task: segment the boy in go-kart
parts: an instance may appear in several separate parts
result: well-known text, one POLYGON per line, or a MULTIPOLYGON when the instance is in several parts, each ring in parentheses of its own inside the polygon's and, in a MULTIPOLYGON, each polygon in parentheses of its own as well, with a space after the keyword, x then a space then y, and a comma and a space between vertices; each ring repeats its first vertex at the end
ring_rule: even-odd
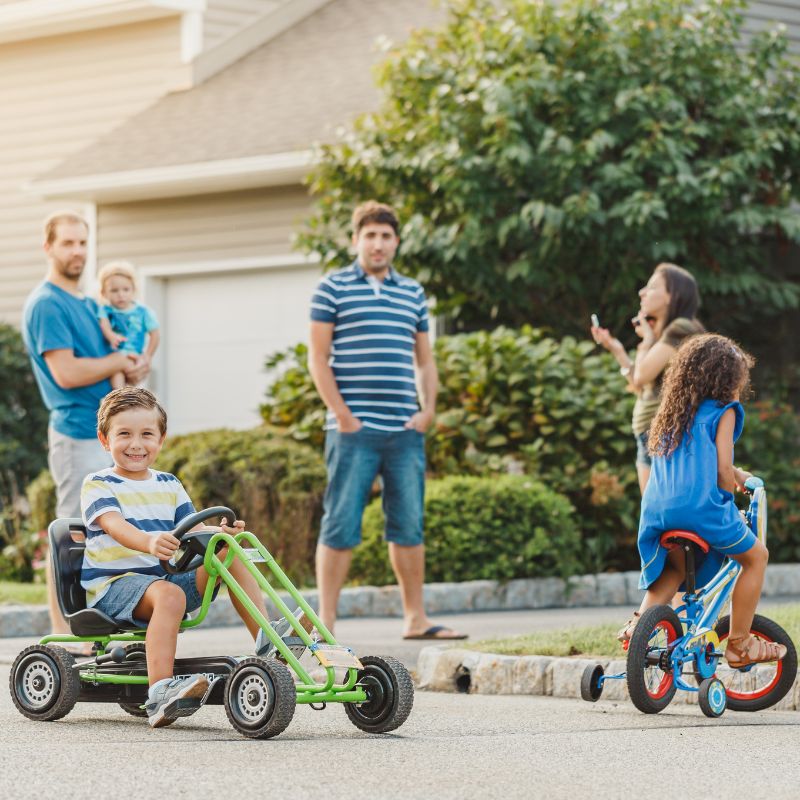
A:
MULTIPOLYGON (((81 581, 87 595, 87 604, 115 619, 146 628, 146 655, 150 687, 146 707, 150 726, 162 727, 198 709, 197 703, 177 711, 177 699, 204 697, 209 681, 201 674, 174 679, 173 670, 178 631, 185 612, 199 609, 209 576, 202 565, 194 571, 172 575, 166 573, 159 561, 170 559, 180 544, 171 533, 181 520, 196 511, 177 477, 150 469, 164 444, 168 416, 153 394, 139 387, 124 387, 106 395, 98 411, 98 438, 112 458, 115 466, 86 476, 81 490, 81 508, 87 534, 81 581)), ((228 568, 261 613, 267 618, 263 597, 256 582, 241 561, 236 558, 228 568)), ((254 620, 231 594, 231 601, 255 640, 257 654, 266 656, 273 647, 254 620)), ((244 521, 234 519, 229 526, 223 518, 222 529, 232 535, 244 530, 244 521)))

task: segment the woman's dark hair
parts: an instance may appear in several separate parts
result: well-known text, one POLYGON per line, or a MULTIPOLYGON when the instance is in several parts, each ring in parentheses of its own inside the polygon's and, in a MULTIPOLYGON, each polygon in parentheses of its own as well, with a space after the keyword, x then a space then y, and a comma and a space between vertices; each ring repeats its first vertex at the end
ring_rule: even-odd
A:
POLYGON ((724 404, 731 402, 738 392, 743 399, 748 392, 750 370, 755 363, 753 357, 728 338, 714 334, 700 334, 688 338, 680 347, 666 370, 661 404, 650 428, 648 448, 652 455, 669 456, 678 446, 691 427, 701 401, 708 399, 724 404))
POLYGON ((690 319, 695 319, 700 305, 700 297, 695 279, 689 271, 679 266, 669 263, 660 263, 653 272, 663 276, 670 299, 667 315, 664 326, 665 328, 675 319, 680 317, 690 319))

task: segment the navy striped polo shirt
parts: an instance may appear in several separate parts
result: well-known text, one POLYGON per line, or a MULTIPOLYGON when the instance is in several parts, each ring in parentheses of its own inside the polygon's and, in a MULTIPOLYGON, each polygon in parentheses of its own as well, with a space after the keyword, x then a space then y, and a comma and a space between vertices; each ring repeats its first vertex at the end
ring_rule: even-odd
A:
MULTIPOLYGON (((322 278, 312 298, 311 320, 334 325, 330 362, 339 390, 347 406, 365 427, 387 432, 402 431, 406 422, 419 409, 413 359, 417 332, 427 332, 429 328, 427 302, 421 284, 390 270, 383 282, 371 279, 357 261, 350 266, 322 278)), ((325 429, 336 429, 335 418, 329 410, 325 429)))

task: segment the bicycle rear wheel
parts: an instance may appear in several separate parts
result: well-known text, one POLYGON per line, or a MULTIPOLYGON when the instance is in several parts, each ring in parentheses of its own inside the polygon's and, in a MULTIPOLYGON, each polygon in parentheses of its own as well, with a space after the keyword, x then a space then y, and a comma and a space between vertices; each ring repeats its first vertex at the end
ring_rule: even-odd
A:
POLYGON ((648 609, 641 615, 629 642, 627 661, 627 684, 632 703, 643 713, 658 713, 670 703, 676 691, 674 677, 669 660, 672 645, 684 635, 682 625, 674 609, 665 605, 658 605, 648 609))

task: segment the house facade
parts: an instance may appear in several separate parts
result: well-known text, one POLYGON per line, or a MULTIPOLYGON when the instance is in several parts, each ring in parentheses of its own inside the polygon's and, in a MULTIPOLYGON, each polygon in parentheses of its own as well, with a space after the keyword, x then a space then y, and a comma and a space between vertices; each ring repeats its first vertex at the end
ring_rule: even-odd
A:
MULTIPOLYGON (((378 103, 371 69, 382 57, 381 41, 402 41, 412 28, 434 26, 444 12, 425 0, 0 0, 0 98, 8 112, 0 123, 0 231, 7 246, 0 251, 0 320, 18 324, 24 298, 44 273, 40 226, 45 215, 56 208, 75 208, 94 223, 87 290, 98 266, 112 259, 132 260, 140 270, 144 300, 162 320, 163 340, 150 383, 167 404, 174 433, 221 426, 246 427, 256 423, 267 380, 262 368, 266 355, 307 337, 307 301, 320 273, 317 263, 293 249, 293 237, 311 206, 301 182, 310 165, 314 143, 334 138, 335 130, 378 103)), ((783 20, 800 52, 800 2, 752 2, 747 20, 749 31, 783 20)))

